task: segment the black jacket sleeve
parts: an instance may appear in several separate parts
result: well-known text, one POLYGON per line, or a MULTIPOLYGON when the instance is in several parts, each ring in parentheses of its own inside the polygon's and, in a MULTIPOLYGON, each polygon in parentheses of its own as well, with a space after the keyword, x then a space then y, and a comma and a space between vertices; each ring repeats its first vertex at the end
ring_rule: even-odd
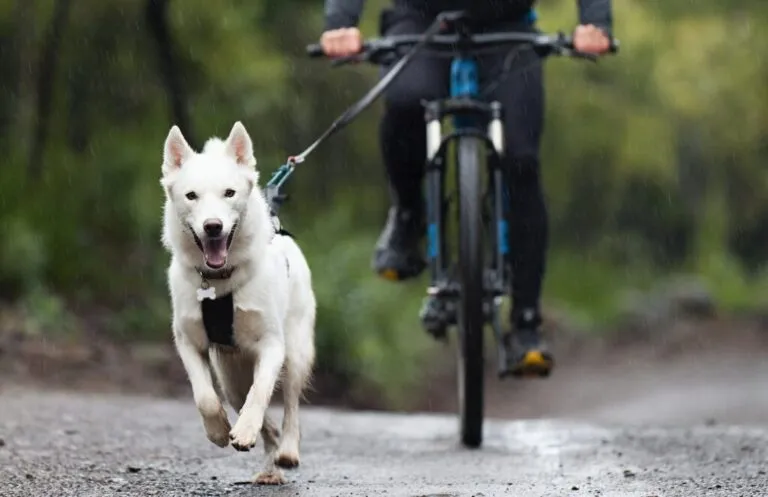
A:
POLYGON ((325 0, 325 7, 324 11, 325 17, 325 29, 329 30, 347 27, 353 27, 357 26, 361 16, 365 2, 365 0, 325 0))
POLYGON ((592 24, 603 29, 606 33, 610 35, 612 31, 612 9, 611 0, 578 0, 580 24, 592 24))

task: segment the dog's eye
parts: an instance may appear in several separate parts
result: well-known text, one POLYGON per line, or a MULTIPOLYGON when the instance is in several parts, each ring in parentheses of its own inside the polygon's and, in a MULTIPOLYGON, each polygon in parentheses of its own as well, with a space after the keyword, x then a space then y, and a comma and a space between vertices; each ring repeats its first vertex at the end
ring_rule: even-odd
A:
POLYGON ((187 199, 191 201, 197 199, 197 195, 195 192, 191 191, 185 195, 187 199))
POLYGON ((236 193, 235 190, 231 189, 227 189, 224 193, 224 196, 228 198, 234 197, 235 193, 236 193))

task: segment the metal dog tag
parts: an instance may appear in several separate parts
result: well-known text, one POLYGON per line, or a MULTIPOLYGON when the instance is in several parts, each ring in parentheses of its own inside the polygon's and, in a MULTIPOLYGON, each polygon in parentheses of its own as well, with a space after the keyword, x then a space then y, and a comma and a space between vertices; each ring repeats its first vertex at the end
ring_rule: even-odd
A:
POLYGON ((203 280, 201 283, 201 287, 196 291, 197 295, 197 300, 201 302, 207 298, 212 300, 216 299, 215 287, 211 287, 207 281, 203 280))

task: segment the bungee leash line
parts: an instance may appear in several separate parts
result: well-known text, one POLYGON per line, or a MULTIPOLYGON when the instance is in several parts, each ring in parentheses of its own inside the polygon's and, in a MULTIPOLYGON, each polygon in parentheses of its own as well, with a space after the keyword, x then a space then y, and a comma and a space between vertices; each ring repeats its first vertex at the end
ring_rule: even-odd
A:
MULTIPOLYGON (((280 193, 280 189, 293 172, 296 166, 301 163, 320 145, 327 139, 350 123, 376 100, 419 51, 441 30, 450 16, 446 15, 439 15, 424 33, 424 39, 412 47, 392 68, 386 75, 382 78, 357 102, 350 107, 335 120, 324 133, 300 154, 288 157, 285 163, 274 172, 265 188, 266 198, 273 215, 276 215, 279 207, 286 199, 286 195, 280 193)), ((354 55, 349 58, 357 57, 354 55)))

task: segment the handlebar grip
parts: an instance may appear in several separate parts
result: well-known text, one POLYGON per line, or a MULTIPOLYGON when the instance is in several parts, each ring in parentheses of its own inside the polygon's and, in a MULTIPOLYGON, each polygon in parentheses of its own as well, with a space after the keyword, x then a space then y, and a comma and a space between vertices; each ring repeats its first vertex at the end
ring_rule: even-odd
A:
MULTIPOLYGON (((564 36, 561 38, 565 47, 575 52, 573 55, 582 58, 589 59, 593 58, 588 54, 584 54, 580 52, 576 52, 574 48, 573 42, 573 38, 569 36, 564 36)), ((608 51, 609 53, 614 54, 618 53, 620 43, 618 39, 611 37, 610 40, 610 45, 608 51)))
POLYGON ((358 62, 362 60, 362 54, 353 54, 351 55, 345 56, 331 59, 331 65, 335 67, 351 63, 358 62))
POLYGON ((595 54, 577 51, 573 49, 570 53, 571 56, 577 58, 590 61, 592 62, 596 62, 599 58, 599 56, 595 54))
MULTIPOLYGON (((351 61, 360 59, 362 55, 376 47, 376 40, 370 40, 362 42, 362 47, 360 52, 356 54, 341 58, 341 60, 337 59, 337 64, 343 64, 351 61)), ((318 58, 326 56, 320 43, 307 45, 305 49, 308 56, 312 58, 318 58)))
POLYGON ((308 56, 315 58, 324 56, 324 52, 320 44, 316 43, 317 44, 313 44, 307 45, 306 50, 308 56))

